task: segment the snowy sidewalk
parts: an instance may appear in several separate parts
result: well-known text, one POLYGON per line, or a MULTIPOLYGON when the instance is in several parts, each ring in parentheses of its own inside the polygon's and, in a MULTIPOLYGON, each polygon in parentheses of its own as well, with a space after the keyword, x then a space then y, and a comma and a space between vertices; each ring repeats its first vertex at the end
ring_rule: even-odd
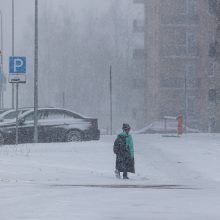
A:
POLYGON ((15 146, 4 146, 0 148, 0 208, 0 219, 7 220, 24 219, 33 220, 37 219, 44 220, 74 220, 91 220, 132 219, 144 220, 148 219, 163 220, 196 219, 205 220, 209 219, 214 220, 220 219, 220 199, 220 188, 219 184, 220 176, 220 135, 193 134, 177 138, 163 138, 159 135, 134 135, 135 150, 136 174, 130 175, 130 180, 117 180, 114 176, 114 167, 115 157, 112 151, 113 141, 115 137, 105 136, 99 141, 76 143, 31 144, 15 146))

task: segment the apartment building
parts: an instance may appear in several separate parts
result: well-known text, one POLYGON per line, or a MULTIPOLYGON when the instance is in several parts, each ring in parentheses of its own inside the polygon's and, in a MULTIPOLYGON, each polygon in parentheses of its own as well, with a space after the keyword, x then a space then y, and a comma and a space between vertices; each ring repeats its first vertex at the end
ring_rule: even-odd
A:
MULTIPOLYGON (((134 6, 143 7, 144 11, 143 22, 134 19, 133 26, 134 34, 142 32, 144 36, 144 41, 143 48, 134 48, 133 53, 133 58, 144 74, 139 77, 144 84, 144 87, 139 88, 142 93, 144 89, 144 103, 143 107, 144 111, 142 123, 150 123, 154 121, 161 120, 165 116, 175 116, 182 114, 187 127, 199 129, 203 131, 217 132, 220 131, 220 68, 219 64, 220 44, 220 25, 219 0, 134 0, 134 6)), ((134 75, 134 81, 138 78, 134 75)))

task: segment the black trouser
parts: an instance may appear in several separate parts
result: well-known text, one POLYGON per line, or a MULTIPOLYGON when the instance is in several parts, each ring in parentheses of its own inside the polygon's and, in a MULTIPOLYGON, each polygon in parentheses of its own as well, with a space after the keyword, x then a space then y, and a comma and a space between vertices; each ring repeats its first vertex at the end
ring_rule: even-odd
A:
POLYGON ((123 177, 127 177, 127 172, 123 172, 123 177))

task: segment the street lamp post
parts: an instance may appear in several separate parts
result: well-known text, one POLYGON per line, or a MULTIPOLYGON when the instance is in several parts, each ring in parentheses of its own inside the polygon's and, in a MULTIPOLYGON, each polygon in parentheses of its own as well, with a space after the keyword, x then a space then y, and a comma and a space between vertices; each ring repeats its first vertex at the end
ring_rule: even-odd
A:
POLYGON ((184 82, 185 80, 184 85, 184 94, 185 92, 184 99, 185 97, 184 103, 185 113, 184 128, 185 134, 187 131, 187 71, 185 71, 185 77, 184 82))
POLYGON ((0 10, 1 24, 1 64, 3 64, 3 18, 2 11, 0 10))
POLYGON ((35 39, 34 56, 34 143, 38 143, 38 0, 35 0, 35 39))
MULTIPOLYGON (((16 83, 12 83, 12 108, 14 109, 16 107, 16 139, 15 142, 17 146, 18 142, 18 85, 19 85, 17 81, 16 83), (14 94, 15 86, 16 84, 16 106, 15 105, 15 99, 14 94)), ((12 0, 12 56, 13 58, 15 54, 14 51, 14 0, 12 0)))
POLYGON ((4 71, 3 64, 3 17, 2 12, 0 9, 1 24, 1 54, 0 52, 1 58, 1 72, 2 76, 0 76, 1 77, 0 82, 1 82, 0 87, 0 108, 4 107, 3 106, 3 76, 4 72, 3 69, 4 71))
MULTIPOLYGON (((14 57, 14 0, 12 0, 12 57, 14 57)), ((12 83, 12 107, 14 110, 15 105, 14 107, 14 83, 12 83)))

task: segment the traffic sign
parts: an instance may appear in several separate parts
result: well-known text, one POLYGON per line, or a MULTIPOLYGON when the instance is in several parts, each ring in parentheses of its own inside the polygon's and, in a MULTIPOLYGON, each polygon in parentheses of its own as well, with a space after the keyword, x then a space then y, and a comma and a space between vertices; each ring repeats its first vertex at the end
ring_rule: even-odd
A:
POLYGON ((12 83, 25 83, 26 81, 26 57, 25 57, 11 56, 13 57, 9 57, 9 82, 12 83))

